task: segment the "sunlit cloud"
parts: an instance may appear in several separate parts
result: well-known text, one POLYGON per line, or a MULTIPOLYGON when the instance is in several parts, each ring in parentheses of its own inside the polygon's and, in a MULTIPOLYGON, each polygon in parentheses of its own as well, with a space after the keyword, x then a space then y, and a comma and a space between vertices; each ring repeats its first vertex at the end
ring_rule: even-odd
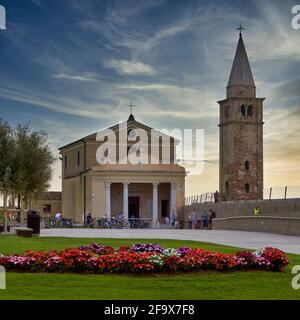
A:
POLYGON ((59 73, 54 75, 53 74, 53 78, 60 79, 72 80, 79 81, 98 81, 98 79, 94 78, 94 75, 88 75, 90 74, 82 75, 75 75, 63 73, 59 73))
POLYGON ((139 74, 145 75, 149 75, 151 76, 156 74, 157 72, 154 68, 149 65, 146 64, 138 61, 120 60, 113 59, 109 59, 109 60, 104 61, 104 67, 107 68, 111 68, 116 70, 119 74, 136 75, 141 75, 139 74))

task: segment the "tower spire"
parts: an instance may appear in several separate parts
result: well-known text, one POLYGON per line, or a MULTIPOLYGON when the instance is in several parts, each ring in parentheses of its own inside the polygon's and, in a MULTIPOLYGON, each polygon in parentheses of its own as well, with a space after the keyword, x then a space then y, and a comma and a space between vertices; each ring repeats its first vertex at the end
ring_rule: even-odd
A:
POLYGON ((239 30, 239 34, 241 38, 242 36, 242 30, 244 30, 243 26, 240 24, 238 28, 236 29, 239 30))
POLYGON ((133 115, 133 107, 137 106, 133 104, 131 100, 130 103, 128 106, 130 109, 130 114, 128 120, 129 121, 135 121, 135 119, 133 115))
POLYGON ((227 86, 227 97, 255 97, 256 94, 255 89, 255 85, 251 69, 248 58, 243 39, 242 34, 242 30, 244 30, 241 24, 238 29, 239 31, 239 38, 237 47, 229 79, 227 86))

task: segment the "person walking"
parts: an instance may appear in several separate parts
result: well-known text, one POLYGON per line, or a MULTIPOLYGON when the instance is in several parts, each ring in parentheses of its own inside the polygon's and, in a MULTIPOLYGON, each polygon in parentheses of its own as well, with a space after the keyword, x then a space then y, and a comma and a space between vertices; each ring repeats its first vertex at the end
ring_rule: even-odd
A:
POLYGON ((214 194, 214 197, 215 203, 219 202, 219 192, 216 190, 214 194))
POLYGON ((195 230, 196 226, 196 213, 194 209, 193 209, 191 213, 191 220, 192 226, 192 230, 195 230))
POLYGON ((60 228, 61 227, 62 219, 62 214, 59 212, 58 211, 55 215, 55 224, 57 228, 60 228))
POLYGON ((94 227, 93 226, 93 219, 92 214, 90 211, 87 216, 87 226, 90 228, 94 227))
POLYGON ((165 224, 168 225, 170 224, 170 219, 167 215, 165 218, 165 224))
POLYGON ((211 229, 212 229, 212 221, 216 216, 215 210, 214 212, 211 208, 210 210, 210 214, 209 217, 208 228, 211 229))
POLYGON ((208 221, 208 216, 205 210, 203 210, 201 214, 201 226, 203 229, 207 229, 208 221))

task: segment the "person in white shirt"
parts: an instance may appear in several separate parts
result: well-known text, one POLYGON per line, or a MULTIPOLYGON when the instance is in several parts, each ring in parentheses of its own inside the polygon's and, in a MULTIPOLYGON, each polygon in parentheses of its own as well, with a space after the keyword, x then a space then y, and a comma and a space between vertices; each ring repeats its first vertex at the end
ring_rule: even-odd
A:
POLYGON ((62 218, 62 214, 59 212, 55 214, 55 223, 57 227, 60 227, 62 218))

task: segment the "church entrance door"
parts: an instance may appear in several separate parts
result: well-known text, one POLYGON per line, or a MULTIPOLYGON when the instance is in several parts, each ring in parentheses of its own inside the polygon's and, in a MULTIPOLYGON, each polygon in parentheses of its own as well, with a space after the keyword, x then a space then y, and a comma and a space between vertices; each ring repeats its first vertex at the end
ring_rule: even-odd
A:
POLYGON ((132 218, 134 216, 135 218, 139 218, 140 216, 140 197, 129 197, 128 200, 128 214, 129 218, 132 218))

